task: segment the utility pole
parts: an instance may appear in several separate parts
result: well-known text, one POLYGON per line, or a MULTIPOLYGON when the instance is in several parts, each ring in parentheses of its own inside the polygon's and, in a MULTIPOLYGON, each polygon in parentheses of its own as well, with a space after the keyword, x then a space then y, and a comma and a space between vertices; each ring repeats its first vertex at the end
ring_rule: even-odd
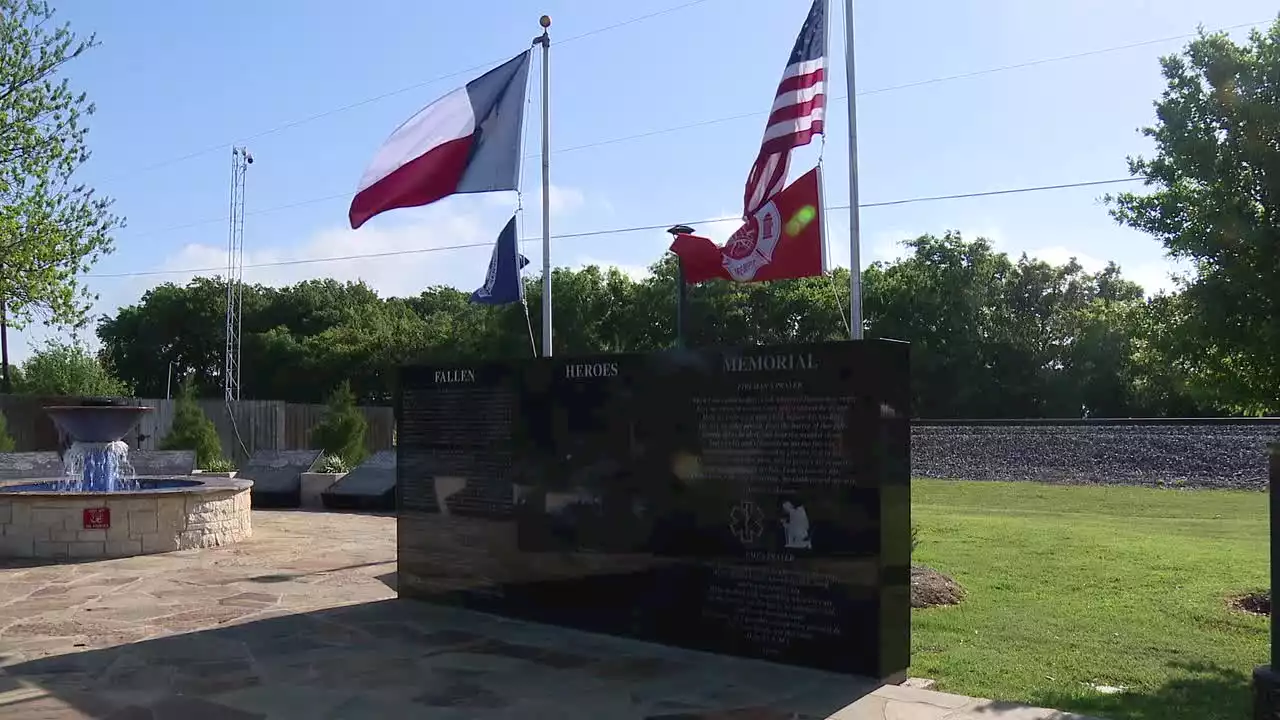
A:
MULTIPOLYGON (((9 358, 7 332, 7 296, 0 292, 0 393, 12 394, 12 382, 9 358)), ((2 281, 4 266, 0 262, 0 281, 2 281)))
POLYGON ((7 394, 12 393, 12 389, 7 336, 7 308, 5 296, 0 295, 0 392, 7 394))

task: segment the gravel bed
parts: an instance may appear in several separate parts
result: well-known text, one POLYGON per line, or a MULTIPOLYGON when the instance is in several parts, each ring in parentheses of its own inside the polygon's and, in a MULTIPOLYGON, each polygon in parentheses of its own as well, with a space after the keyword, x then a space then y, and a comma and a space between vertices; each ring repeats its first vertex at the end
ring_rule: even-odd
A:
POLYGON ((1268 443, 1280 441, 1280 425, 1170 425, 1166 424, 1092 425, 956 425, 914 425, 912 431, 912 470, 915 477, 982 480, 1033 481, 1057 483, 1263 490, 1268 486, 1268 443))

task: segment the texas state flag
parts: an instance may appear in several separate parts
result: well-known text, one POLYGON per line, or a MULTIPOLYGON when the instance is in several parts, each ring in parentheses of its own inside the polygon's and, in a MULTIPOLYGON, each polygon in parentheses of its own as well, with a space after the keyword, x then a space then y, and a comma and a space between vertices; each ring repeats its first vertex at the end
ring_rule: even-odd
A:
POLYGON ((520 143, 531 51, 526 51, 424 108, 402 125, 385 141, 364 173, 348 213, 352 229, 358 228, 375 215, 392 209, 423 206, 454 194, 517 190, 521 157, 520 143))

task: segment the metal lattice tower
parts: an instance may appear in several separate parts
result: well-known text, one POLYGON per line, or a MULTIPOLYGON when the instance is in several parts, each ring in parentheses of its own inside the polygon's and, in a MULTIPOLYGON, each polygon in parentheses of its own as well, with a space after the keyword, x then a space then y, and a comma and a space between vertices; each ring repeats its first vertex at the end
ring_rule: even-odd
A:
POLYGON ((226 339, 224 377, 225 400, 230 401, 240 399, 241 330, 242 326, 244 204, 245 182, 248 165, 253 163, 253 157, 246 148, 237 146, 232 148, 231 191, 229 222, 226 303, 226 339))

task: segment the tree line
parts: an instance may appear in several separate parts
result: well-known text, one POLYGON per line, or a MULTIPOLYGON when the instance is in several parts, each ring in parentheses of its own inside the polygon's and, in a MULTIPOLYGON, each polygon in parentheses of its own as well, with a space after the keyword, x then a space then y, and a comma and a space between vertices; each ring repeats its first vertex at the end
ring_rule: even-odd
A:
MULTIPOLYGON (((951 232, 910 239, 901 260, 873 264, 863 275, 866 335, 911 341, 915 415, 934 418, 983 417, 1174 416, 1261 413, 1276 409, 1261 401, 1250 404, 1183 355, 1187 294, 1162 294, 1150 299, 1114 265, 1089 273, 1074 261, 1062 265, 996 252, 988 241, 951 232)), ((381 298, 365 284, 315 279, 284 288, 250 285, 244 287, 242 389, 246 397, 318 403, 337 385, 347 381, 361 403, 388 404, 394 392, 396 367, 409 362, 449 362, 528 357, 533 353, 530 335, 540 337, 541 283, 527 278, 528 319, 521 305, 494 307, 469 304, 465 291, 435 286, 414 297, 381 298)), ((97 326, 103 365, 141 396, 161 396, 170 375, 195 377, 203 394, 219 394, 223 364, 225 284, 218 278, 198 278, 186 285, 163 284, 97 326)), ((744 285, 715 281, 690 288, 686 334, 690 346, 750 345, 847 339, 848 275, 840 268, 829 277, 744 285)), ((637 280, 613 268, 555 269, 556 353, 640 352, 672 347, 676 339, 675 261, 668 257, 651 266, 649 276, 637 280)))

